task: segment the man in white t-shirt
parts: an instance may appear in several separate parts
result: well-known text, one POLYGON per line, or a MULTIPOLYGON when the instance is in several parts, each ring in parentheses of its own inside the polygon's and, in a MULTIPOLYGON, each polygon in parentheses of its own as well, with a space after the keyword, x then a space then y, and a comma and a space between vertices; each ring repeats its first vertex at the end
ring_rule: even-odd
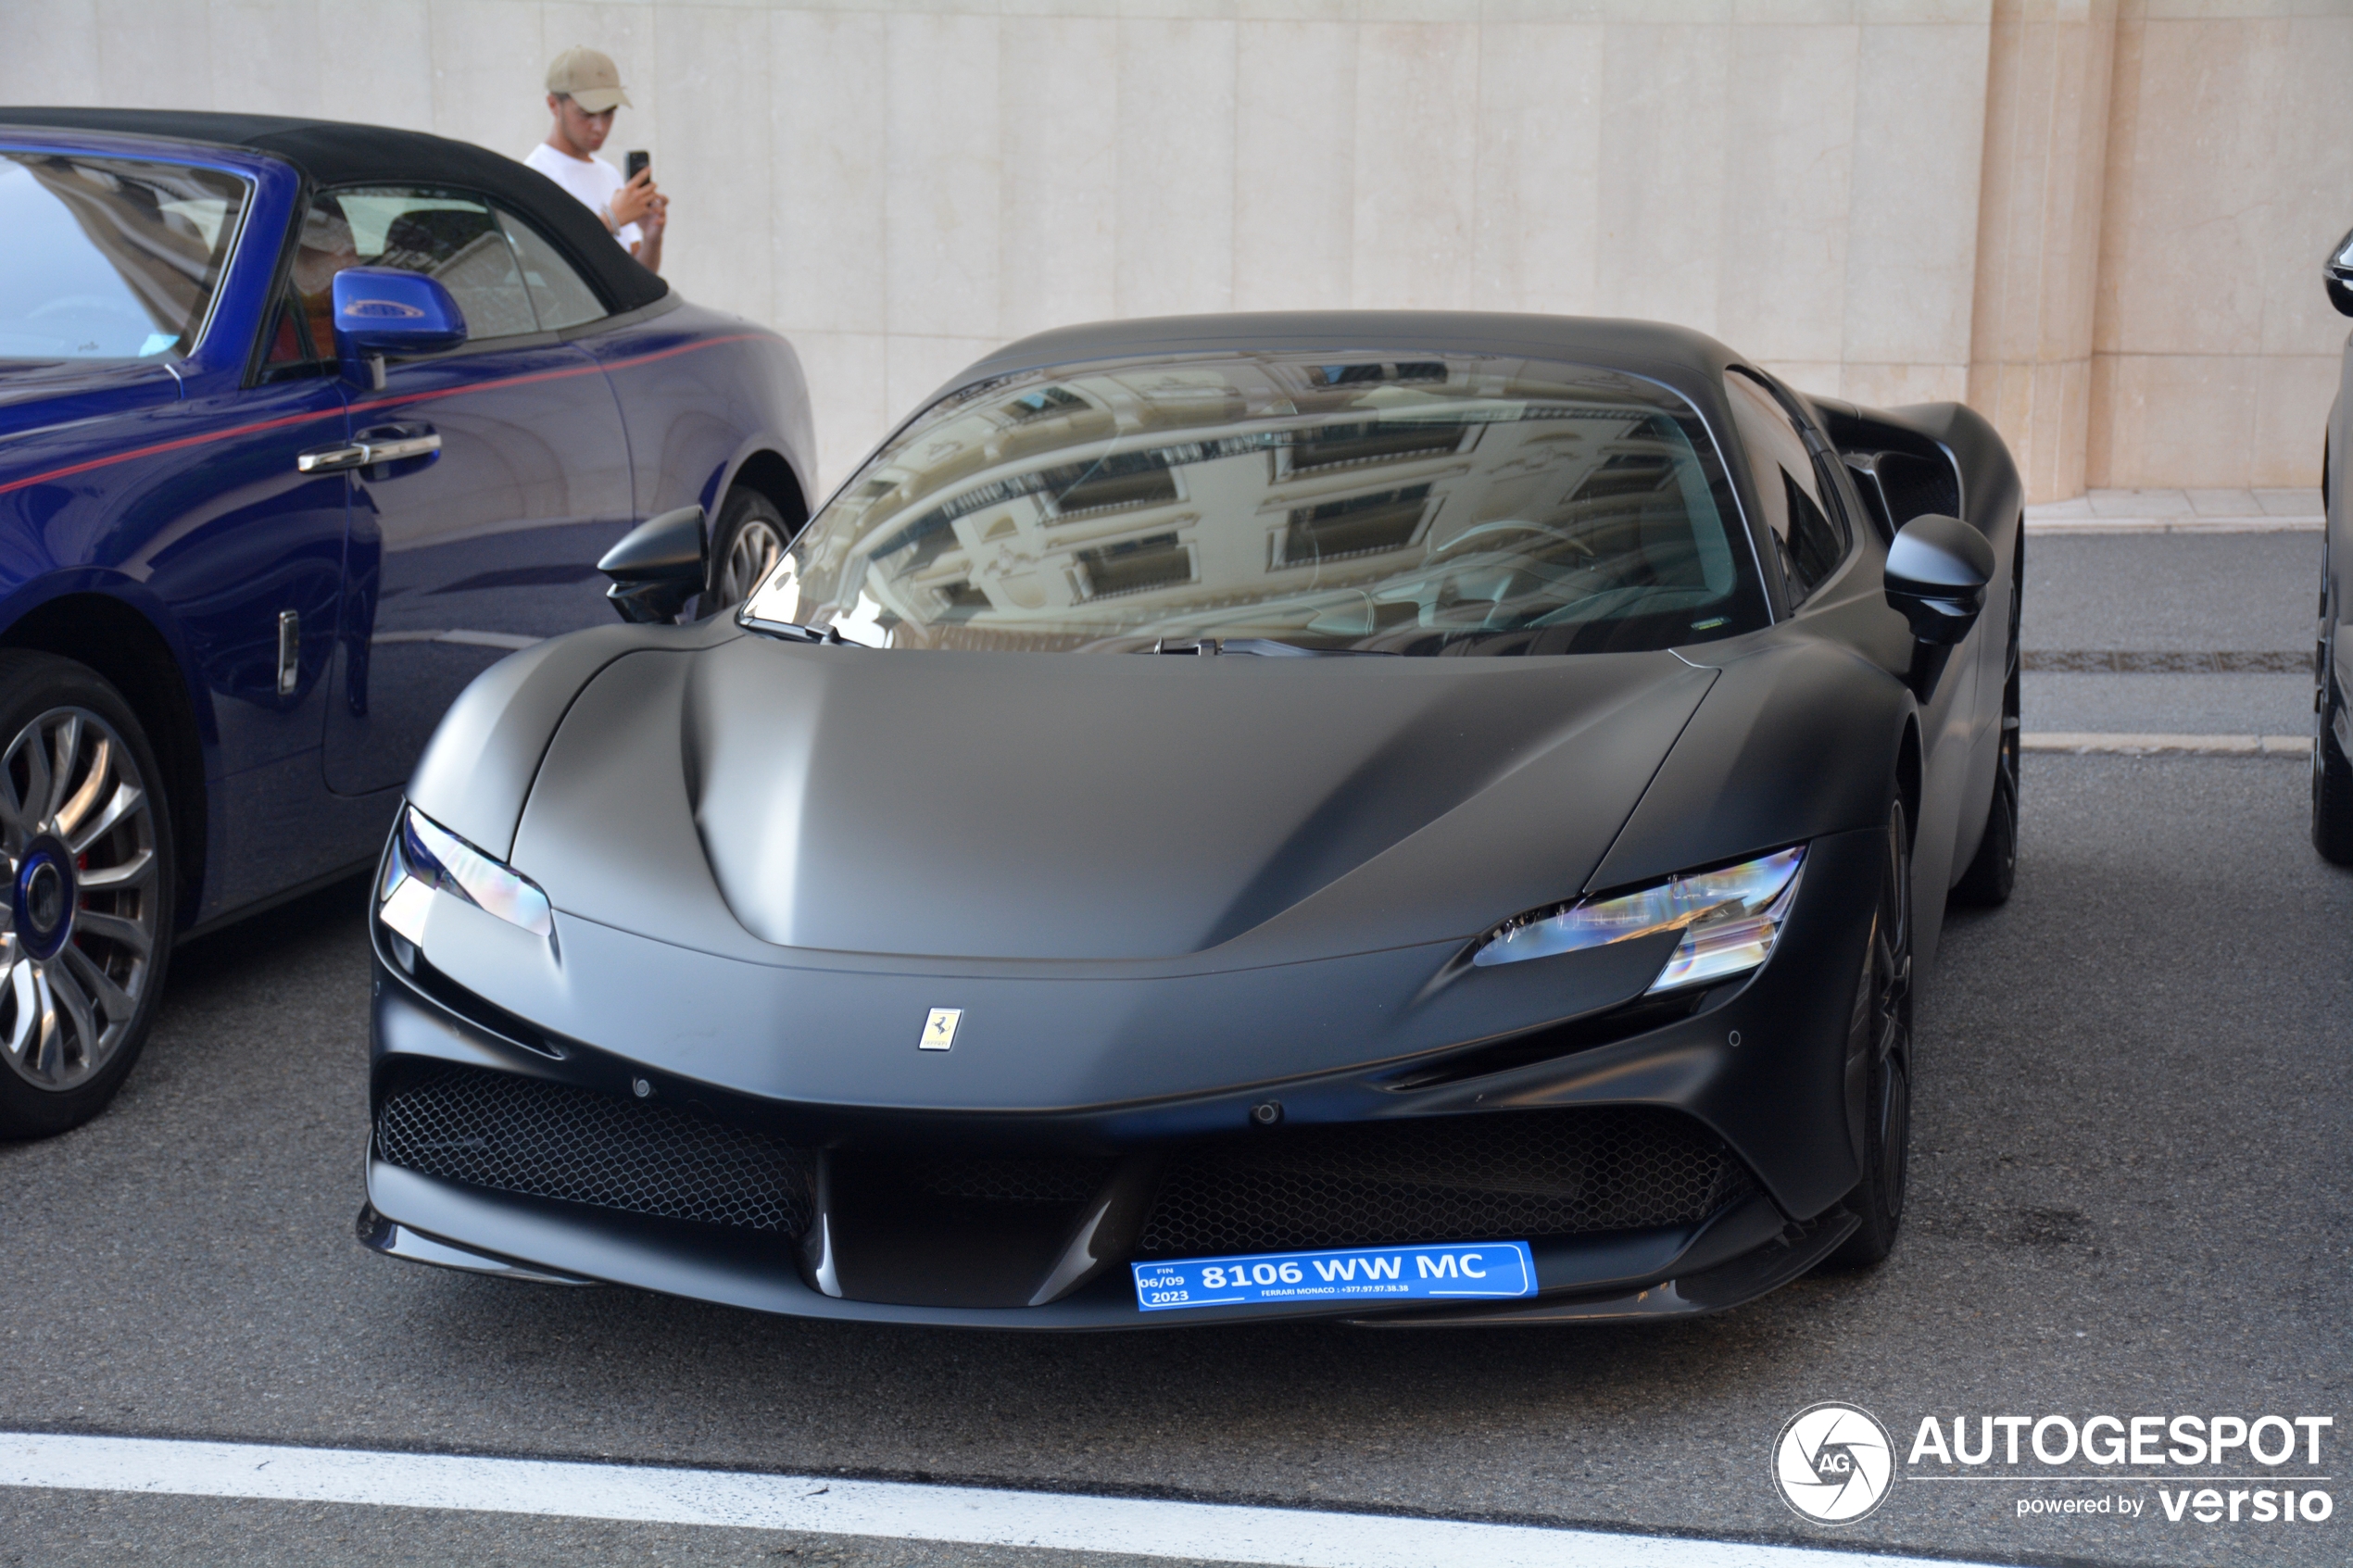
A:
POLYGON ((523 161, 556 182, 596 212, 610 232, 648 270, 660 271, 667 203, 652 182, 649 168, 628 181, 612 164, 596 156, 610 132, 618 107, 630 105, 612 59, 598 51, 578 46, 557 56, 547 74, 547 106, 554 119, 550 133, 523 161))

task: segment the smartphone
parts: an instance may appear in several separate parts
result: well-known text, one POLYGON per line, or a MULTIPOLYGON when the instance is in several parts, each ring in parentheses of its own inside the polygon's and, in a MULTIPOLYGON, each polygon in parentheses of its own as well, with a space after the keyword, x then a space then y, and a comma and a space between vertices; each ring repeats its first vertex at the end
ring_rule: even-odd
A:
POLYGON ((625 159, 625 177, 633 181, 642 172, 648 169, 650 164, 650 154, 646 150, 639 149, 627 152, 625 159))

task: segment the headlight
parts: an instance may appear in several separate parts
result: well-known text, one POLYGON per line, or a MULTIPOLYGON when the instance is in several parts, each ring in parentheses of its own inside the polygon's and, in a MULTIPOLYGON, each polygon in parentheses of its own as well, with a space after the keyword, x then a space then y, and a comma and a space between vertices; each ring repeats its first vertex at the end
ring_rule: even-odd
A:
POLYGON ((1474 965, 1490 966, 1586 949, 1679 928, 1683 939, 1645 994, 1652 994, 1743 972, 1761 965, 1770 954, 1793 897, 1805 852, 1802 845, 1730 867, 1692 873, 1632 892, 1596 898, 1509 922, 1486 940, 1474 956, 1474 965))
POLYGON ((404 806, 386 859, 378 893, 379 914, 384 924, 412 943, 422 943, 424 910, 435 891, 449 894, 515 925, 544 936, 552 933, 550 907, 544 892, 527 878, 488 856, 410 808, 404 806))

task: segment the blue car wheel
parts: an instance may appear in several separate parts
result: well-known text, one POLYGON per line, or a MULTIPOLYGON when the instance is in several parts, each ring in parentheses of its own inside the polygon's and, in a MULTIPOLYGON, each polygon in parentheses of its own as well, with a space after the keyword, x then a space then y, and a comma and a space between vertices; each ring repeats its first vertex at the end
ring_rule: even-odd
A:
POLYGON ((0 650, 0 858, 8 878, 0 922, 0 1137, 43 1136, 64 1131, 102 1110, 132 1069, 152 1022, 170 951, 174 877, 169 815, 154 755, 136 716, 111 685, 83 666, 51 655, 0 650))
POLYGON ((740 486, 731 491, 723 506, 711 546, 711 581, 702 608, 705 616, 741 602, 761 581, 787 546, 795 531, 768 496, 740 486))

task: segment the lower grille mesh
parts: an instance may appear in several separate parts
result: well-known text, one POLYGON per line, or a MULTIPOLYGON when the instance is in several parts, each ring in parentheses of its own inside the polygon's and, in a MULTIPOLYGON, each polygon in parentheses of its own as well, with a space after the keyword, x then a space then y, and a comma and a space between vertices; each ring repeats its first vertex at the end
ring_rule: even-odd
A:
POLYGON ((1715 1137, 1690 1118, 1659 1110, 1606 1108, 1510 1112, 1268 1133, 1188 1150, 1172 1163, 1138 1248, 1143 1257, 1193 1256, 1247 1251, 1564 1236, 1698 1222, 1751 1188, 1747 1169, 1715 1137))
POLYGON ((1116 1168, 1116 1160, 1109 1158, 985 1157, 938 1157, 913 1160, 904 1169, 907 1181, 919 1191, 939 1197, 979 1202, 1060 1205, 1082 1204, 1097 1194, 1116 1168))
POLYGON ((473 1185, 659 1217, 799 1236, 812 1219, 813 1155, 784 1141, 685 1110, 627 1100, 583 1089, 472 1068, 451 1067, 432 1072, 387 1097, 377 1114, 376 1154, 393 1164, 473 1185))

